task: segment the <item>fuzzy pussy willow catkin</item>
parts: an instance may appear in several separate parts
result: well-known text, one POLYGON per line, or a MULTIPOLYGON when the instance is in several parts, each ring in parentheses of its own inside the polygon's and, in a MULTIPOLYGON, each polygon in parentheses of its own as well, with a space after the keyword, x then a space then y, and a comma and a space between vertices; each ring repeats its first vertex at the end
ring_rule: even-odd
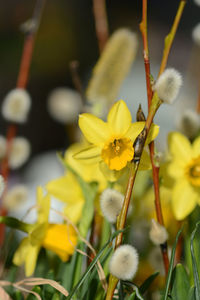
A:
POLYGON ((119 29, 112 35, 107 44, 101 56, 93 70, 93 73, 86 92, 87 99, 91 102, 102 101, 108 101, 112 103, 116 98, 121 84, 128 72, 135 57, 137 49, 138 44, 136 34, 127 29, 119 29))

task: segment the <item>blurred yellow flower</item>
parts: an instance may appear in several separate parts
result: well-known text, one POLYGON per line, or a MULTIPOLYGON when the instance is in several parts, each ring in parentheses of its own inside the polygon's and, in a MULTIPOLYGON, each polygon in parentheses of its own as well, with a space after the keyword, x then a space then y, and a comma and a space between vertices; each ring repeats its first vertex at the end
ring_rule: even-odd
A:
POLYGON ((47 183, 46 188, 49 194, 53 196, 59 200, 65 203, 66 205, 64 208, 64 213, 68 219, 69 218, 74 224, 77 224, 80 219, 85 201, 82 193, 81 188, 76 177, 72 174, 73 173, 69 171, 63 176, 58 178, 47 183))
POLYGON ((19 266, 25 263, 25 270, 26 276, 31 276, 34 272, 38 255, 41 247, 44 247, 55 252, 61 259, 65 261, 68 259, 69 255, 73 253, 77 240, 76 233, 72 226, 63 224, 49 224, 48 220, 50 205, 50 199, 49 195, 43 195, 43 191, 40 186, 37 190, 37 194, 38 216, 37 221, 34 225, 29 233, 28 237, 24 238, 21 242, 19 246, 14 255, 13 262, 19 266))
POLYGON ((167 165, 166 163, 166 174, 174 180, 169 182, 171 182, 172 190, 172 208, 175 216, 177 220, 181 220, 188 216, 199 203, 200 206, 200 137, 196 138, 192 145, 190 142, 185 136, 180 133, 176 132, 171 132, 169 136, 168 140, 171 159, 167 165))
MULTIPOLYGON (((122 169, 133 159, 134 153, 133 143, 144 127, 145 123, 141 122, 132 123, 132 119, 131 114, 126 104, 123 100, 120 100, 112 106, 107 118, 107 122, 105 122, 91 114, 85 113, 80 115, 79 120, 79 125, 85 137, 91 145, 74 156, 77 159, 87 160, 93 163, 101 162, 103 161, 110 170, 118 171, 122 169)), ((159 127, 153 124, 147 138, 146 145, 158 135, 159 127)))

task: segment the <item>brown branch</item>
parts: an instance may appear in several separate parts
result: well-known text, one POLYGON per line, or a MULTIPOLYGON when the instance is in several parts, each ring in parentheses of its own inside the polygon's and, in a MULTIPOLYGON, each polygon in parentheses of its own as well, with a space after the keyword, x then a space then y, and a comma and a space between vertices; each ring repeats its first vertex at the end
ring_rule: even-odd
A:
POLYGON ((199 87, 198 94, 197 103, 196 110, 199 115, 200 113, 200 80, 199 82, 199 87))
POLYGON ((96 34, 98 40, 98 44, 100 53, 102 52, 109 37, 108 26, 106 9, 105 0, 93 0, 93 10, 95 22, 96 34))
POLYGON ((146 80, 147 95, 148 103, 148 110, 149 110, 151 102, 152 96, 151 78, 150 73, 150 68, 149 53, 148 46, 147 27, 147 0, 143 0, 142 16, 142 20, 140 24, 140 29, 142 34, 143 42, 143 53, 145 70, 146 80))
MULTIPOLYGON (((152 90, 151 81, 149 54, 148 45, 147 24, 147 0, 143 0, 142 19, 141 23, 140 24, 140 29, 142 34, 143 42, 143 48, 144 60, 146 79, 146 83, 148 102, 148 110, 149 110, 151 103, 153 94, 152 90)), ((161 203, 160 199, 159 184, 159 168, 155 166, 154 161, 154 142, 152 142, 149 146, 150 151, 150 155, 152 167, 153 179, 154 186, 155 202, 155 208, 157 219, 160 224, 164 226, 161 203)), ((166 274, 168 273, 169 261, 167 253, 167 244, 165 248, 161 247, 162 257, 163 257, 163 261, 165 268, 166 274), (165 250, 166 247, 166 252, 165 250)))

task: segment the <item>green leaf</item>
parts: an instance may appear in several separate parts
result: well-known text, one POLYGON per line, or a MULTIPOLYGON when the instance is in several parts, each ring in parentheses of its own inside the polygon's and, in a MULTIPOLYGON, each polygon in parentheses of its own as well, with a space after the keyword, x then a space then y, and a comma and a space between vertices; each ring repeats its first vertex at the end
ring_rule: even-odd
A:
POLYGON ((129 281, 122 281, 123 284, 129 286, 133 287, 135 292, 135 294, 139 300, 144 300, 144 299, 141 294, 138 287, 133 283, 129 281))
POLYGON ((55 293, 52 298, 52 300, 60 300, 60 297, 58 293, 55 293))
POLYGON ((176 248, 178 241, 180 235, 182 231, 182 228, 178 231, 175 242, 172 249, 171 257, 170 261, 169 270, 168 272, 166 284, 164 292, 164 298, 162 299, 167 300, 168 298, 168 294, 171 280, 172 276, 173 267, 174 263, 174 260, 176 248))
MULTIPOLYGON (((85 280, 85 281, 81 290, 81 294, 83 297, 83 299, 86 299, 86 296, 88 292, 88 286, 90 287, 92 286, 92 282, 95 278, 96 279, 98 280, 98 283, 101 288, 100 290, 99 288, 99 294, 102 289, 102 285, 101 284, 98 279, 99 279, 98 275, 97 270, 98 269, 94 268, 91 273, 89 277, 88 275, 88 280, 85 280)), ((100 259, 100 263, 104 270, 105 273, 105 269, 104 265, 107 261, 112 251, 112 248, 108 248, 107 251, 105 248, 105 254, 100 259)), ((89 293, 90 295, 90 290, 89 293)), ((94 294, 93 295, 94 297, 94 294)))
MULTIPOLYGON (((40 295, 41 297, 42 295, 42 290, 40 286, 36 286, 31 290, 33 291, 40 295)), ((27 300, 35 300, 36 297, 34 295, 30 294, 29 294, 26 299, 27 300)))
POLYGON ((188 300, 188 295, 190 287, 189 278, 189 277, 184 267, 180 264, 178 264, 175 268, 172 275, 172 284, 173 284, 171 293, 173 300, 188 300))
POLYGON ((135 290, 127 299, 128 300, 135 300, 136 292, 135 294, 135 290))
POLYGON ((200 222, 199 221, 196 225, 196 226, 192 233, 191 238, 191 245, 190 243, 191 250, 192 262, 193 272, 195 287, 195 293, 196 299, 200 299, 200 287, 199 276, 198 271, 197 264, 194 251, 194 246, 193 244, 194 238, 200 224, 200 222))
POLYGON ((100 258, 106 248, 119 233, 124 232, 126 231, 126 227, 125 229, 116 231, 111 237, 107 243, 104 246, 98 253, 93 260, 83 275, 79 281, 70 293, 66 299, 68 300, 72 299, 73 295, 76 293, 92 270, 96 263, 100 258))
POLYGON ((158 275, 159 273, 160 272, 155 272, 155 273, 149 276, 143 283, 140 287, 139 289, 141 294, 143 294, 147 291, 149 287, 158 275))
POLYGON ((195 288, 196 287, 192 286, 189 291, 188 300, 196 300, 195 293, 195 288))

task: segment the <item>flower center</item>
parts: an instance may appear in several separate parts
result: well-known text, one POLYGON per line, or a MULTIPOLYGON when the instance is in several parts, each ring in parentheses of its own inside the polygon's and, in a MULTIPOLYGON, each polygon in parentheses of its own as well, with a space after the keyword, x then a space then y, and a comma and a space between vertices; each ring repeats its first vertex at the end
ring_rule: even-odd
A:
POLYGON ((120 170, 126 166, 128 161, 130 161, 133 159, 134 151, 133 144, 131 140, 126 138, 123 138, 119 139, 113 139, 106 143, 103 149, 102 150, 101 155, 104 161, 108 166, 111 170, 120 170))
POLYGON ((200 187, 200 156, 192 160, 192 162, 188 165, 186 170, 186 174, 189 180, 192 184, 193 185, 199 187, 200 187))

